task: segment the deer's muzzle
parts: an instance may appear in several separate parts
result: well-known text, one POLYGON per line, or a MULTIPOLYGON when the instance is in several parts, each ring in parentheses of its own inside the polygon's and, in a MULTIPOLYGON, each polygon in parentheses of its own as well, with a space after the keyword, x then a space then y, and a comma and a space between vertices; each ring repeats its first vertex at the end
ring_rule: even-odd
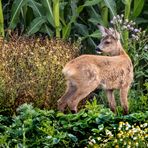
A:
POLYGON ((98 47, 94 50, 96 50, 96 52, 100 54, 101 52, 102 54, 102 50, 98 47))

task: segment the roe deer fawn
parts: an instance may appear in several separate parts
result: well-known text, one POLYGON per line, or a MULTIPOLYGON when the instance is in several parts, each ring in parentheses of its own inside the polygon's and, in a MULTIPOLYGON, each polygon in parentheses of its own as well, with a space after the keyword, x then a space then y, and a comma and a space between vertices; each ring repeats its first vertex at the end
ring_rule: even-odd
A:
POLYGON ((115 88, 120 90, 120 101, 124 111, 124 115, 128 113, 128 102, 127 97, 130 86, 133 79, 133 66, 131 61, 129 57, 124 50, 120 42, 120 36, 118 32, 116 30, 104 28, 103 26, 99 26, 99 28, 102 34, 102 38, 101 42, 97 47, 96 51, 109 54, 110 56, 87 55, 83 55, 76 58, 67 63, 63 70, 67 83, 67 89, 65 93, 58 101, 58 108, 60 111, 64 111, 67 106, 69 107, 72 112, 77 112, 77 107, 79 102, 88 95, 94 90, 98 87, 104 89, 106 92, 109 104, 110 109, 114 112, 115 112, 116 104, 114 96, 114 92, 115 88))

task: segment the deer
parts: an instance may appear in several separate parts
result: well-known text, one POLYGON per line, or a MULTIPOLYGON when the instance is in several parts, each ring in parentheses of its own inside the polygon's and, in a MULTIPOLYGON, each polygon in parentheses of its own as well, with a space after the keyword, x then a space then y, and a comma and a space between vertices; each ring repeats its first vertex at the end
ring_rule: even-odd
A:
POLYGON ((77 113, 78 107, 79 102, 85 98, 92 92, 97 88, 103 89, 106 93, 107 99, 109 103, 109 107, 112 112, 116 113, 116 103, 114 95, 114 90, 119 90, 120 94, 120 102, 123 109, 123 113, 124 115, 128 114, 128 93, 132 83, 133 79, 133 67, 131 59, 125 51, 120 41, 120 34, 115 29, 111 28, 108 29, 100 25, 98 27, 102 35, 100 43, 96 48, 97 53, 105 53, 102 55, 93 55, 85 54, 78 57, 68 62, 65 66, 62 71, 64 75, 66 80, 67 88, 64 94, 58 101, 58 109, 62 112, 64 112, 66 107, 68 106, 72 113, 77 113))

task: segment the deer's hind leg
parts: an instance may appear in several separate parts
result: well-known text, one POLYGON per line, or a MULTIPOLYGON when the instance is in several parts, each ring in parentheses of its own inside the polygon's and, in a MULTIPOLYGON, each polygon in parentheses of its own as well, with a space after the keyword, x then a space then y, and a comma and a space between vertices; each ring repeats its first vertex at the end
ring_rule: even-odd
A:
POLYGON ((120 91, 120 98, 121 106, 122 106, 124 111, 124 115, 128 114, 128 99, 127 98, 129 87, 123 87, 125 88, 121 88, 120 91))
POLYGON ((71 81, 69 80, 67 83, 67 89, 65 93, 58 101, 58 109, 63 112, 64 112, 65 108, 66 108, 68 99, 69 99, 73 98, 77 90, 77 86, 71 81))
POLYGON ((77 107, 80 101, 84 99, 86 97, 93 91, 98 87, 98 85, 97 81, 94 81, 90 83, 88 81, 87 83, 85 82, 79 83, 77 90, 75 93, 75 95, 69 99, 68 100, 68 106, 73 113, 76 113, 77 111, 77 107))

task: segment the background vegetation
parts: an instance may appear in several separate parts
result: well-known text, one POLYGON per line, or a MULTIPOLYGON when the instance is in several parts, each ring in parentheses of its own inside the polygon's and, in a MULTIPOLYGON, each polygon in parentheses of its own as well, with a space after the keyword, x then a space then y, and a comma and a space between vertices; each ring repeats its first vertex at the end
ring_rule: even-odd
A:
MULTIPOLYGON (((0 0, 0 92, 0 147, 84 147, 125 147, 129 146, 134 147, 142 147, 147 146, 148 136, 148 128, 147 124, 148 120, 148 63, 148 1, 144 0, 0 0), (107 27, 113 27, 117 29, 122 36, 121 41, 126 51, 130 56, 133 62, 134 68, 134 81, 131 89, 129 93, 129 102, 130 114, 126 116, 121 115, 122 110, 119 103, 118 94, 116 92, 117 104, 117 115, 113 115, 109 110, 107 101, 103 92, 97 90, 88 97, 92 103, 87 103, 84 110, 80 106, 80 112, 74 116, 70 113, 66 115, 52 110, 42 110, 38 108, 33 108, 33 106, 50 109, 55 109, 57 101, 65 89, 65 84, 61 71, 66 62, 74 58, 80 54, 87 53, 95 54, 95 48, 101 38, 101 34, 97 28, 97 23, 107 27), (27 102, 33 105, 25 104, 21 106, 20 105, 27 102), (103 104, 103 106, 97 105, 98 104, 103 104)), ((86 104, 85 99, 81 104, 86 104)))

